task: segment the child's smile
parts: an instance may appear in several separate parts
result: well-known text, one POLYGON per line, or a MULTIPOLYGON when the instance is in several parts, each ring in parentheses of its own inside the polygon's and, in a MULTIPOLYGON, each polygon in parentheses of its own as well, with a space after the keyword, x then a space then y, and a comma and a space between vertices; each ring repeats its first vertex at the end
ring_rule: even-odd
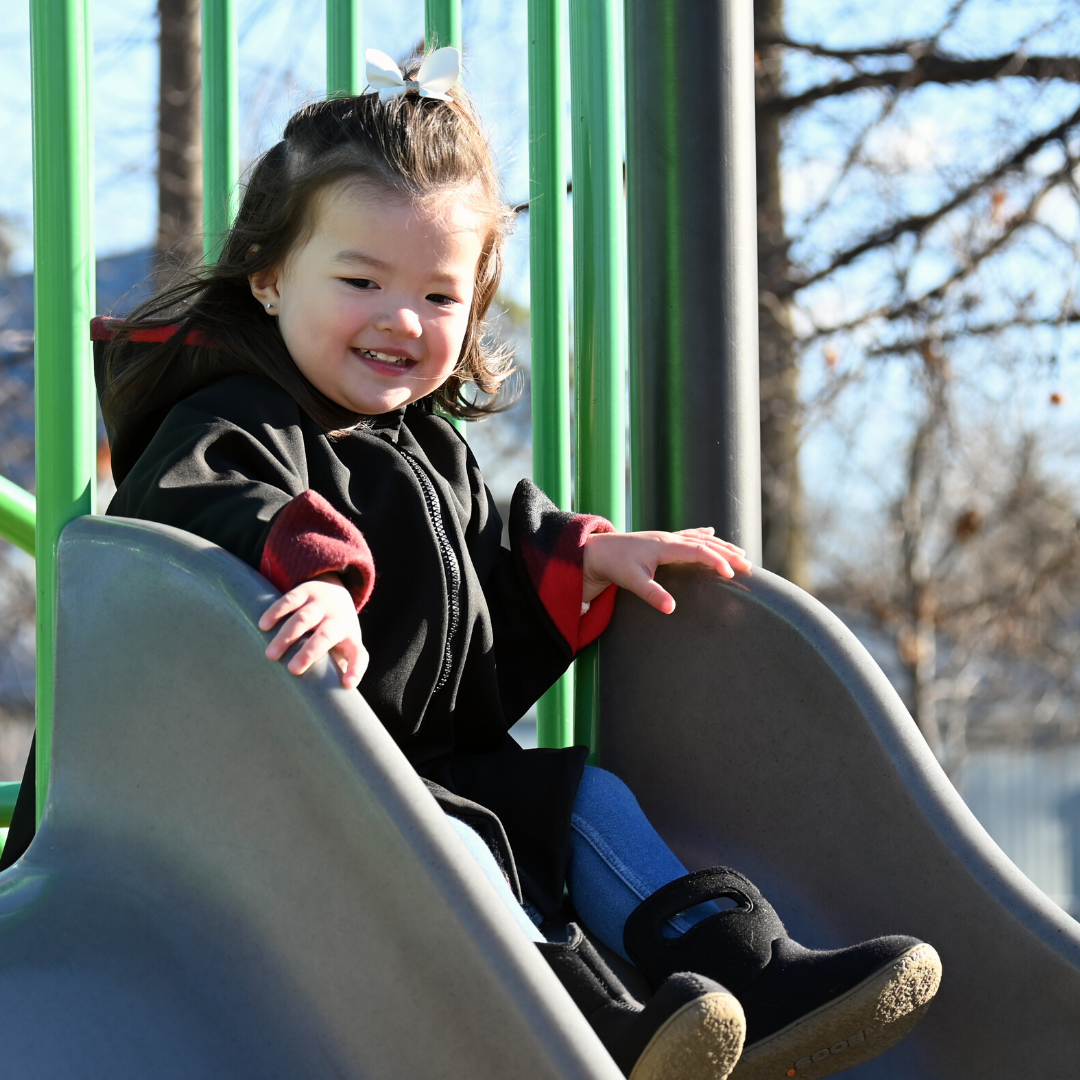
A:
POLYGON ((469 321, 477 265, 485 239, 484 221, 460 191, 422 201, 362 185, 338 183, 315 198, 312 234, 289 256, 282 268, 252 278, 252 293, 279 318, 280 332, 299 370, 327 397, 352 411, 372 415, 395 410, 436 390, 456 369, 469 321))
POLYGON ((366 349, 357 349, 353 351, 362 359, 375 361, 376 369, 387 366, 405 369, 415 364, 415 360, 408 356, 394 356, 366 349))

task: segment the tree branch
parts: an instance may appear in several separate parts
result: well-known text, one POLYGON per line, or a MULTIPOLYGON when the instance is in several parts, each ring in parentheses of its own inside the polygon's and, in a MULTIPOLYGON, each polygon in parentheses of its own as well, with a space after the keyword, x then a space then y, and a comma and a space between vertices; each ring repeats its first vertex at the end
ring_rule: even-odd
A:
POLYGON ((1001 321, 944 332, 935 335, 904 339, 891 344, 878 346, 867 350, 865 354, 868 359, 908 353, 923 353, 931 346, 949 344, 965 338, 983 336, 995 336, 1017 327, 1032 329, 1040 327, 1053 328, 1080 323, 1080 311, 1072 310, 1053 316, 1033 318, 1019 315, 1001 321))
MULTIPOLYGON (((1061 182, 1071 180, 1077 162, 1070 156, 1063 167, 1049 176, 1022 212, 1013 215, 1004 231, 979 250, 970 254, 961 267, 933 288, 919 296, 908 298, 864 312, 849 321, 827 327, 815 326, 814 332, 800 338, 804 346, 835 334, 850 331, 872 319, 881 319, 890 322, 919 315, 928 301, 942 298, 948 290, 972 275, 986 259, 999 250, 1021 229, 1028 225, 1039 226, 1034 216, 1043 198, 1061 182)), ((952 340, 967 333, 990 335, 1011 326, 1022 325, 1031 327, 1065 325, 1079 320, 1067 312, 1056 317, 1039 320, 1017 313, 1006 322, 999 324, 986 324, 986 329, 959 330, 942 333, 932 340, 941 342, 952 340)), ((867 355, 897 355, 911 350, 905 347, 885 345, 871 351, 867 355)), ((924 338, 912 339, 921 348, 924 338)))
POLYGON ((778 41, 783 44, 821 56, 855 63, 857 59, 887 56, 908 56, 912 60, 908 67, 874 72, 859 72, 850 78, 833 80, 791 96, 778 95, 758 102, 758 112, 763 115, 784 116, 822 100, 846 95, 864 89, 909 90, 928 83, 946 85, 991 81, 1007 77, 1025 78, 1037 81, 1059 80, 1080 84, 1080 58, 1071 56, 1025 55, 1021 53, 1010 53, 988 58, 966 59, 953 58, 934 51, 920 53, 918 43, 904 43, 880 49, 847 53, 799 43, 778 41))
POLYGON ((804 230, 818 219, 830 204, 840 186, 847 177, 864 150, 869 137, 886 118, 894 111, 899 98, 895 96, 885 102, 875 118, 865 124, 851 146, 843 164, 831 182, 828 189, 818 202, 817 206, 803 219, 802 226, 804 230))
POLYGON ((827 266, 800 279, 782 283, 774 290, 779 297, 787 297, 825 278, 870 251, 893 243, 904 235, 924 232, 948 214, 1021 165, 1050 143, 1063 140, 1072 128, 1080 122, 1080 107, 1067 118, 1053 128, 1034 137, 990 171, 966 185, 934 210, 924 214, 914 215, 889 225, 835 256, 827 266))
POLYGON ((926 43, 921 39, 914 39, 877 46, 870 46, 853 49, 832 49, 814 42, 800 42, 783 35, 759 35, 756 40, 757 48, 780 47, 792 49, 822 58, 833 59, 844 62, 855 63, 863 58, 886 57, 903 57, 909 60, 915 52, 926 43))

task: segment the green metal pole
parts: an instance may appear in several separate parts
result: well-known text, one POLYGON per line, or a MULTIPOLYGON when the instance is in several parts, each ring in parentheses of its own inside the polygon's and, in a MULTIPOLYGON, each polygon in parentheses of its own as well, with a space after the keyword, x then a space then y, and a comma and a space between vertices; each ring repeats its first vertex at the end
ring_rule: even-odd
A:
MULTIPOLYGON (((17 782, 1 782, 0 787, 0 827, 9 827, 21 784, 17 782)), ((0 852, 2 852, 2 845, 0 845, 0 852)))
MULTIPOLYGON (((614 0, 570 0, 570 34, 574 261, 575 414, 577 439, 575 500, 578 511, 603 515, 621 530, 625 519, 625 413, 624 408, 625 234, 622 175, 621 47, 614 0)), ((596 757, 598 655, 594 645, 577 660, 575 743, 588 744, 596 757)))
POLYGON ((0 476, 0 536, 32 555, 35 553, 36 519, 36 501, 34 496, 5 478, 0 476))
POLYGON ((92 237, 91 158, 89 116, 90 38, 88 0, 31 0, 31 20, 34 200, 35 382, 37 504, 36 550, 37 564, 36 792, 39 822, 47 799, 52 737, 56 610, 56 551, 61 530, 72 519, 94 511, 96 428, 89 323, 94 308, 95 268, 92 237))
MULTIPOLYGON (((651 279, 660 295, 655 305, 665 310, 682 308, 683 267, 674 254, 683 227, 675 186, 681 165, 677 143, 680 120, 688 121, 685 100, 679 98, 682 64, 674 46, 676 13, 671 4, 661 8, 646 1, 627 0, 625 38, 627 109, 634 109, 651 84, 658 91, 658 124, 650 133, 654 142, 648 149, 658 156, 649 162, 649 171, 642 167, 642 126, 637 110, 627 116, 627 207, 642 210, 639 216, 628 210, 628 261, 629 291, 638 302, 651 279), (663 242, 664 272, 654 277, 642 252, 643 221, 653 228, 656 250, 649 252, 654 258, 663 242), (640 26, 642 10, 652 16, 654 37, 643 41, 640 26), (650 45, 654 48, 651 71, 642 71, 642 57, 650 45), (660 174, 665 182, 654 187, 649 184, 660 174), (669 93, 665 80, 672 80, 675 85, 669 93)), ((631 478, 631 529, 681 528, 686 516, 681 478, 685 464, 677 442, 661 463, 651 459, 647 430, 650 410, 661 408, 671 430, 680 431, 684 345, 679 324, 663 326, 667 339, 649 343, 635 302, 628 327, 631 478), (665 470, 659 485, 668 492, 675 512, 661 523, 651 520, 648 481, 660 467, 665 470)))
POLYGON ((460 50, 462 46, 462 33, 461 0, 425 0, 425 48, 429 51, 442 47, 451 46, 460 50))
MULTIPOLYGON (((562 0, 528 0, 529 60, 529 202, 533 473, 535 482, 562 510, 571 508, 568 295, 566 266, 566 170, 563 149, 564 112, 562 99, 564 30, 562 0)), ((538 746, 563 747, 573 743, 573 668, 538 702, 538 746)))
POLYGON ((204 224, 204 256, 208 262, 216 258, 225 234, 235 215, 238 197, 239 157, 238 83, 237 64, 237 32, 234 0, 202 0, 202 60, 204 224))
POLYGON ((361 16, 361 0, 326 0, 326 11, 327 97, 350 96, 360 93, 365 83, 360 44, 361 16))

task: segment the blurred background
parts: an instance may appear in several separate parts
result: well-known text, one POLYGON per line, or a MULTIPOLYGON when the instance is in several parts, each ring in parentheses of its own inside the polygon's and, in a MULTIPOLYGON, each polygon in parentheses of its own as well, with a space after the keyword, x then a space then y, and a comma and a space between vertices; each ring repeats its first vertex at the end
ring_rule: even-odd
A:
MULTIPOLYGON (((1080 216, 1080 7, 1069 0, 920 0, 893 6, 864 0, 756 0, 758 235, 764 564, 819 596, 854 629, 894 683, 955 786, 1006 853, 1059 904, 1080 915, 1080 309, 1077 300, 1080 216)), ((199 0, 98 0, 93 4, 95 181, 99 312, 119 314, 200 252, 199 0)), ((0 473, 33 491, 33 246, 28 12, 21 4, 7 8, 0 34, 0 125, 6 140, 0 163, 0 473)), ((246 164, 275 142, 290 112, 323 92, 325 69, 323 0, 239 0, 242 156, 246 164)), ((525 0, 463 0, 467 82, 496 145, 508 203, 528 201, 525 0)), ((528 211, 519 214, 494 328, 518 348, 520 404, 494 419, 470 426, 469 437, 499 503, 530 470, 528 211)), ((34 561, 0 540, 0 779, 19 779, 33 726, 34 561)), ((423 0, 364 5, 362 43, 402 58, 417 48, 423 28, 423 0)), ((108 446, 99 452, 99 510, 111 495, 108 446)), ((687 108, 697 92, 693 72, 685 72, 687 108)), ((528 718, 516 730, 524 742, 536 737, 528 718)))

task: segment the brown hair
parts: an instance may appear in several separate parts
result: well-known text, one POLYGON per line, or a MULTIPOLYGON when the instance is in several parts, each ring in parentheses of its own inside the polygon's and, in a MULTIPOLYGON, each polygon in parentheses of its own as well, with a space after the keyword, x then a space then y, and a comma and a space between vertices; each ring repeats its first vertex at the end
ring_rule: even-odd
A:
MULTIPOLYGON (((430 396, 442 411, 461 418, 476 418, 506 406, 498 403, 469 401, 462 392, 468 383, 493 396, 510 372, 510 354, 491 345, 484 332, 484 320, 501 278, 504 240, 511 214, 502 202, 498 175, 481 123, 460 85, 452 89, 452 102, 442 102, 410 92, 384 103, 375 93, 323 101, 305 106, 291 118, 280 141, 253 165, 236 219, 226 235, 219 259, 177 279, 122 321, 108 355, 105 406, 120 413, 135 409, 163 383, 190 386, 239 372, 263 375, 280 384, 327 432, 353 425, 358 417, 322 394, 294 366, 276 322, 251 295, 249 275, 280 266, 311 229, 315 197, 330 184, 349 179, 419 198, 467 186, 490 225, 477 267, 472 307, 458 365, 448 380, 430 396), (167 340, 150 348, 127 348, 133 332, 168 325, 178 328, 167 340)), ((404 77, 415 79, 419 59, 408 64, 404 77)))

